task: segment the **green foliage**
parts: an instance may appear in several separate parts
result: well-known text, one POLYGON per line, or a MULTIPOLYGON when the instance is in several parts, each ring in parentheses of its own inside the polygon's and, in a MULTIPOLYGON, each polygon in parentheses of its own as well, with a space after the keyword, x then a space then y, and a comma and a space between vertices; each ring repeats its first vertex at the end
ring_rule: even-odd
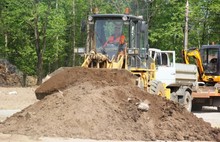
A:
POLYGON ((220 19, 219 12, 220 11, 219 8, 220 5, 218 0, 202 1, 197 0, 193 0, 191 3, 191 7, 190 12, 191 10, 190 17, 190 21, 191 29, 189 33, 191 41, 191 46, 196 46, 198 47, 204 44, 211 44, 212 42, 219 43, 220 43, 220 34, 219 36, 220 28, 219 23, 220 19))
POLYGON ((0 41, 5 44, 1 44, 0 46, 4 55, 3 57, 6 58, 14 64, 16 64, 19 69, 27 73, 28 74, 34 74, 34 67, 32 66, 36 61, 30 53, 34 53, 34 49, 30 47, 33 47, 31 43, 32 38, 30 37, 30 33, 31 34, 29 25, 27 24, 30 17, 30 13, 27 13, 27 9, 32 4, 23 0, 19 1, 19 2, 11 0, 7 0, 7 3, 5 0, 4 5, 4 6, 1 12, 2 21, 1 19, 1 21, 3 29, 2 33, 4 33, 4 38, 1 37, 4 41, 0 41), (30 65, 29 63, 29 59, 33 61, 30 65), (7 44, 6 41, 7 39, 7 44))
MULTIPOLYGON (((32 75, 37 73, 37 64, 41 55, 43 60, 43 71, 45 75, 62 66, 80 65, 82 60, 79 55, 74 56, 74 48, 86 46, 86 40, 87 32, 80 29, 85 25, 88 15, 92 13, 93 8, 98 7, 100 13, 124 13, 125 8, 128 7, 131 9, 131 13, 137 15, 143 15, 144 19, 148 21, 149 29, 149 39, 150 47, 159 48, 163 50, 175 50, 177 54, 177 60, 181 60, 181 56, 179 56, 183 47, 185 12, 186 1, 174 0, 140 0, 136 1, 130 0, 91 0, 87 1, 83 0, 53 0, 21 0, 17 1, 13 0, 0 0, 0 42, 1 58, 6 58, 18 67, 22 71, 28 74, 32 75), (36 48, 36 29, 39 33, 39 49, 36 48)), ((210 0, 206 1, 196 0, 189 0, 189 28, 189 47, 195 46, 199 47, 204 44, 209 44, 213 42, 220 43, 220 27, 219 23, 220 19, 219 12, 220 14, 220 5, 219 0, 210 0)))
POLYGON ((30 75, 36 75, 35 72, 35 65, 37 60, 36 56, 36 52, 32 49, 34 48, 29 46, 26 46, 22 47, 18 47, 18 50, 17 55, 18 55, 15 59, 14 57, 14 61, 13 61, 17 66, 20 70, 24 71, 30 75))
POLYGON ((157 1, 151 5, 151 11, 156 12, 154 13, 150 13, 151 16, 149 22, 149 31, 150 46, 152 47, 161 49, 166 50, 176 50, 177 53, 181 53, 180 52, 183 47, 183 28, 184 22, 185 6, 185 2, 173 1, 170 0, 169 2, 165 1, 157 1))

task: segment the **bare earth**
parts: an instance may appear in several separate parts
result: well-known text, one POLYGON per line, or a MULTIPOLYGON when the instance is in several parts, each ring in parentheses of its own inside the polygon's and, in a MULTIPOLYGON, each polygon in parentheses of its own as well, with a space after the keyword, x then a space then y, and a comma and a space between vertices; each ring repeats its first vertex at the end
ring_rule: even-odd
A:
MULTIPOLYGON (((5 88, 1 88, 0 97, 1 101, 4 100, 0 105, 0 109, 20 109, 22 110, 0 123, 0 133, 9 134, 18 138, 26 135, 37 140, 42 137, 57 137, 103 140, 125 140, 142 141, 165 140, 180 141, 184 140, 197 141, 220 141, 220 130, 216 128, 212 128, 210 123, 204 122, 202 118, 198 118, 193 114, 188 112, 182 107, 172 102, 160 97, 151 95, 146 93, 135 85, 135 78, 129 72, 117 70, 102 70, 78 68, 67 68, 52 77, 38 88, 16 88, 15 92, 9 93, 5 88), (138 110, 137 105, 143 102, 147 103, 150 107, 148 111, 138 110), (42 100, 38 101, 32 92, 36 91, 37 97, 42 100), (31 92, 26 92, 28 90, 31 92)), ((8 135, 0 134, 0 140, 9 139, 8 135)))
POLYGON ((31 104, 32 104, 37 101, 36 96, 35 97, 34 92, 37 87, 28 87, 24 88, 20 87, 0 87, 0 98, 1 102, 0 105, 0 109, 23 109, 31 104))

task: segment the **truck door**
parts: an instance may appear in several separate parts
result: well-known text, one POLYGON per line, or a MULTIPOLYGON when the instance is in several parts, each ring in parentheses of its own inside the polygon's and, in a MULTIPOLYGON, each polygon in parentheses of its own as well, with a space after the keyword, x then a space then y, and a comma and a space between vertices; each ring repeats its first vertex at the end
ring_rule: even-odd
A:
POLYGON ((157 63, 156 68, 157 68, 156 75, 156 80, 159 80, 167 85, 174 83, 175 83, 175 75, 176 71, 175 66, 175 52, 173 51, 162 51, 157 53, 156 62, 157 63))

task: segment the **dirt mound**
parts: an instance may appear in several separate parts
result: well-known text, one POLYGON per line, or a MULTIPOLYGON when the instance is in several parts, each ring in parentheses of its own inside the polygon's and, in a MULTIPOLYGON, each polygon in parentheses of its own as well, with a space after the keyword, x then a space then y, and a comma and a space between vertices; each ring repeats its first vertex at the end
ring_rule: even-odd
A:
POLYGON ((95 86, 99 87, 104 86, 117 86, 118 84, 123 85, 135 84, 135 81, 136 77, 131 74, 131 73, 127 71, 114 69, 110 71, 105 69, 91 69, 78 67, 74 68, 67 67, 65 68, 59 69, 58 73, 52 76, 49 80, 49 82, 47 81, 42 85, 35 91, 36 93, 37 98, 40 99, 44 98, 45 95, 51 94, 60 90, 67 89, 65 88, 77 85, 80 85, 81 83, 90 82, 95 86))
POLYGON ((126 71, 101 69, 71 68, 67 68, 52 77, 35 91, 38 96, 48 94, 52 94, 45 97, 41 100, 23 110, 4 121, 0 126, 0 132, 6 133, 32 135, 35 136, 52 136, 93 139, 122 140, 187 140, 218 141, 217 136, 220 135, 220 130, 212 128, 210 124, 198 118, 193 114, 188 112, 181 106, 158 96, 154 96, 147 93, 135 86, 135 77, 126 71), (143 111, 138 109, 138 105, 142 102, 148 103, 150 107, 148 111, 143 111))
POLYGON ((24 75, 16 66, 12 64, 8 61, 4 59, 0 59, 0 86, 3 87, 22 87, 35 86, 37 82, 37 81, 36 77, 32 76, 24 75))
POLYGON ((11 64, 6 60, 2 60, 1 58, 0 63, 0 86, 6 87, 7 86, 21 86, 20 78, 19 77, 16 72, 16 67, 11 64))

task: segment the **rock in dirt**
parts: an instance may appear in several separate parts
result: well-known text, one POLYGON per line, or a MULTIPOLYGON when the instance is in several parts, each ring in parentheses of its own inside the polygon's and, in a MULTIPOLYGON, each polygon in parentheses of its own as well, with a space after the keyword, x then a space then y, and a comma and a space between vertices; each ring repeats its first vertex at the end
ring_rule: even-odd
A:
POLYGON ((149 103, 146 99, 144 102, 140 102, 138 105, 138 109, 144 111, 148 111, 149 109, 149 103))
POLYGON ((50 136, 105 140, 175 140, 188 140, 192 141, 196 140, 207 141, 216 141, 220 131, 219 129, 212 128, 210 124, 205 122, 186 110, 186 109, 175 103, 158 96, 148 94, 139 88, 134 83, 136 78, 132 74, 127 71, 119 70, 97 69, 90 69, 77 67, 75 68, 67 68, 53 76, 43 84, 35 91, 37 95, 44 95, 41 100, 17 113, 5 120, 0 126, 0 132, 14 134, 21 134, 35 136, 50 136), (149 111, 140 111, 137 104, 141 102, 148 102, 149 106, 149 111))

